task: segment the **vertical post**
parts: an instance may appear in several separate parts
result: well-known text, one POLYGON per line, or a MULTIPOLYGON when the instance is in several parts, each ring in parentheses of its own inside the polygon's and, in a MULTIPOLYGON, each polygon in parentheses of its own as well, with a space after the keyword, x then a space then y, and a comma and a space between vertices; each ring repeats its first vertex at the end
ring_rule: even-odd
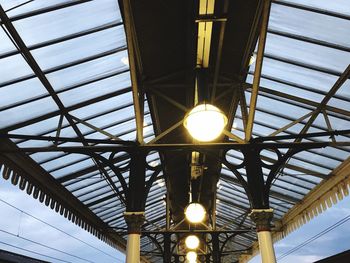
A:
POLYGON ((260 156, 260 150, 255 148, 253 145, 248 149, 242 150, 246 167, 247 181, 248 186, 251 197, 249 201, 252 208, 264 209, 269 207, 267 198, 265 196, 265 187, 262 166, 262 162, 260 156))
POLYGON ((164 262, 167 263, 171 263, 171 234, 169 233, 165 233, 164 236, 164 262))
POLYGON ((214 233, 210 236, 212 236, 212 258, 214 263, 219 263, 220 261, 220 252, 219 239, 219 235, 218 233, 214 233))
POLYGON ((126 212, 124 213, 124 217, 127 224, 128 230, 128 235, 126 257, 126 263, 140 263, 140 247, 141 227, 144 222, 145 196, 145 175, 146 169, 145 162, 145 154, 141 152, 131 154, 130 168, 129 183, 128 191, 126 197, 126 212))
POLYGON ((216 228, 216 210, 217 194, 217 188, 215 191, 215 195, 213 197, 212 212, 212 227, 215 232, 216 228))
POLYGON ((170 228, 170 210, 169 205, 170 201, 169 199, 169 195, 167 192, 166 197, 166 230, 169 230, 170 228))
POLYGON ((271 236, 271 232, 270 223, 272 219, 273 215, 273 209, 252 209, 252 211, 250 215, 251 219, 255 222, 258 236, 259 247, 262 261, 262 263, 276 263, 276 259, 272 240, 271 236))

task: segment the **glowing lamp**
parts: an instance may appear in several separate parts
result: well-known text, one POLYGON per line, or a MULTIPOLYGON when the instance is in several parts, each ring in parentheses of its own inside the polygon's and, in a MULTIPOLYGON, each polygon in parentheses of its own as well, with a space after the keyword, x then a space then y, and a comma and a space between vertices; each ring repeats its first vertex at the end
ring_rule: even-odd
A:
POLYGON ((189 251, 186 255, 186 260, 191 263, 196 262, 197 258, 197 253, 193 251, 189 251))
POLYGON ((194 235, 190 235, 186 237, 185 242, 186 246, 188 249, 192 249, 193 250, 198 248, 200 243, 200 241, 198 237, 194 235))
POLYGON ((201 204, 197 203, 191 203, 186 207, 185 211, 185 215, 187 220, 191 223, 199 223, 203 221, 205 217, 206 213, 205 209, 201 204))
POLYGON ((184 121, 184 125, 192 137, 197 140, 203 142, 208 142, 214 140, 220 136, 227 123, 227 118, 220 109, 210 104, 205 103, 196 106, 185 116, 184 121))

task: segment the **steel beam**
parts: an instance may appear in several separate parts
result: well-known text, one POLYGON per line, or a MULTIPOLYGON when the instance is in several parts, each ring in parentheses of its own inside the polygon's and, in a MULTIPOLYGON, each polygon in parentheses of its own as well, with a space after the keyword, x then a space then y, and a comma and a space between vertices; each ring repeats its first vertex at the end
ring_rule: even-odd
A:
POLYGON ((267 31, 268 24, 271 4, 271 0, 265 0, 263 10, 262 16, 261 27, 259 38, 257 56, 254 75, 252 92, 248 116, 247 127, 245 131, 245 140, 248 141, 251 139, 255 114, 255 110, 257 102, 257 98, 260 84, 261 73, 262 69, 265 47, 267 31))
MULTIPOLYGON (((220 149, 224 150, 233 149, 247 149, 253 146, 251 143, 242 144, 229 142, 227 143, 212 143, 190 144, 183 143, 175 144, 153 144, 137 146, 129 146, 125 145, 119 146, 78 146, 54 147, 26 147, 10 150, 0 148, 0 152, 24 152, 28 153, 37 152, 61 152, 72 153, 91 154, 95 152, 104 152, 125 151, 129 152, 140 151, 144 151, 148 152, 153 150, 162 151, 191 151, 195 150, 200 151, 209 151, 215 149, 220 149)), ((290 143, 286 142, 266 143, 253 143, 254 147, 261 149, 301 149, 310 149, 340 146, 350 146, 350 142, 346 141, 340 141, 336 142, 295 142, 290 143)))
POLYGON ((60 137, 54 136, 56 137, 48 136, 40 136, 32 135, 12 134, 1 134, 0 132, 0 138, 22 139, 28 140, 41 141, 65 142, 77 142, 82 143, 84 142, 98 144, 118 144, 135 145, 135 142, 131 141, 114 140, 102 139, 85 139, 83 140, 79 138, 64 137, 60 137))
POLYGON ((139 88, 139 82, 138 75, 140 68, 136 67, 138 50, 136 41, 135 36, 135 28, 133 18, 132 8, 130 0, 123 0, 124 18, 126 35, 128 47, 128 52, 130 68, 132 87, 133 98, 136 123, 137 130, 136 134, 137 140, 139 144, 144 144, 143 131, 143 112, 144 110, 142 106, 144 104, 139 101, 144 101, 143 96, 143 92, 139 88))
MULTIPOLYGON (((222 54, 222 50, 224 39, 226 24, 227 19, 225 19, 221 21, 220 26, 219 40, 217 53, 216 58, 214 75, 213 82, 213 86, 211 94, 211 100, 212 104, 215 100, 216 96, 216 90, 218 82, 222 54)), ((228 0, 224 0, 223 8, 222 13, 225 14, 227 13, 229 5, 229 1, 228 0)))
POLYGON ((314 112, 300 133, 301 134, 302 134, 306 133, 311 126, 313 122, 314 122, 318 115, 325 107, 329 101, 345 82, 345 81, 349 79, 350 75, 350 63, 327 94, 323 99, 314 112))

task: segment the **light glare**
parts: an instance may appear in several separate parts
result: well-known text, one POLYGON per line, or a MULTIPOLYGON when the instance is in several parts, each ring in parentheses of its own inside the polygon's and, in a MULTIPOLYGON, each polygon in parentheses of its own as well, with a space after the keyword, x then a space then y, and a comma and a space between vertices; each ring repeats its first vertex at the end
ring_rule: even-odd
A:
POLYGON ((201 204, 197 203, 191 203, 186 207, 185 212, 186 219, 191 223, 199 223, 203 221, 205 217, 206 213, 205 209, 201 204))
POLYGON ((185 242, 187 248, 190 249, 197 249, 200 243, 200 241, 198 237, 194 235, 190 235, 186 237, 185 242))
POLYGON ((197 258, 197 253, 193 251, 189 251, 186 255, 186 260, 191 263, 196 262, 197 258))
POLYGON ((193 138, 199 141, 206 142, 212 141, 220 136, 223 130, 227 123, 227 117, 216 107, 210 104, 200 104, 195 107, 185 116, 184 123, 185 127, 193 138))

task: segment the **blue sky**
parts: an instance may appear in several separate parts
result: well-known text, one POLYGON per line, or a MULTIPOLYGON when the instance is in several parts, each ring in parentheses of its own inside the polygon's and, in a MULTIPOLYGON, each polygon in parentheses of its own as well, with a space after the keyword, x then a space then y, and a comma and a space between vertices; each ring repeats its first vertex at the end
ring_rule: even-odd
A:
MULTIPOLYGON (((119 262, 124 262, 124 255, 68 221, 63 217, 53 211, 18 189, 7 181, 0 179, 0 207, 1 211, 0 224, 0 230, 10 232, 16 235, 42 243, 46 245, 74 255, 75 257, 64 254, 41 246, 10 235, 0 231, 0 241, 42 253, 49 256, 61 259, 67 262, 96 262, 100 263, 119 262), (2 202, 1 199, 36 217, 80 239, 103 251, 110 255, 107 255, 71 237, 56 230, 49 226, 18 211, 2 202), (86 260, 76 258, 77 256, 86 260)), ((350 220, 344 224, 280 261, 284 263, 308 263, 332 255, 350 248, 350 220)), ((335 206, 320 215, 314 220, 288 236, 283 240, 275 244, 277 257, 298 245, 346 216, 350 214, 350 198, 348 197, 335 206)), ((0 249, 8 250, 53 262, 63 262, 61 261, 47 258, 16 249, 0 243, 0 249)), ((254 263, 260 262, 259 255, 249 262, 254 263)))

